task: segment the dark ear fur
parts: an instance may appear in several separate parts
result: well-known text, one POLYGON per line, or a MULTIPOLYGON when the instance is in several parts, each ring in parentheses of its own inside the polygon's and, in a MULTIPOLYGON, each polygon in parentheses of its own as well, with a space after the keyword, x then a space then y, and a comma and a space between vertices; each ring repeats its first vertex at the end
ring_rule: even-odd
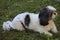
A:
POLYGON ((48 23, 49 19, 49 10, 46 8, 45 8, 41 10, 39 16, 40 25, 44 25, 43 26, 50 24, 48 23))

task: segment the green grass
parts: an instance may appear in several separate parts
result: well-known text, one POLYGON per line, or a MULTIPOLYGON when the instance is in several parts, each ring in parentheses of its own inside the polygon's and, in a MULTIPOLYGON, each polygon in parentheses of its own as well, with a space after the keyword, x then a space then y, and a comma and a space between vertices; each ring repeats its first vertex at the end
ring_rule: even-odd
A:
POLYGON ((0 0, 0 40, 60 40, 60 12, 59 14, 60 8, 60 1, 58 0, 57 1, 51 0, 32 0, 34 1, 28 0, 0 0), (20 14, 20 13, 28 11, 29 12, 38 13, 40 10, 41 9, 46 6, 48 5, 52 5, 53 6, 57 9, 58 15, 56 18, 55 23, 59 31, 59 32, 55 34, 51 37, 47 36, 49 35, 40 34, 36 32, 29 30, 28 32, 22 31, 23 32, 15 30, 9 31, 4 32, 2 28, 2 25, 4 21, 11 20, 18 14, 20 14))

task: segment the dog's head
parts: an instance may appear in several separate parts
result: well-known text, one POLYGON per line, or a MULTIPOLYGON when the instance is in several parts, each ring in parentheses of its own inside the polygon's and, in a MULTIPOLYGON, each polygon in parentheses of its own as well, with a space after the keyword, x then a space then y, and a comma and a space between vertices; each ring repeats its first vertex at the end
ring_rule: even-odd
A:
POLYGON ((57 14, 56 9, 52 6, 48 6, 44 8, 40 11, 39 18, 40 24, 44 26, 50 24, 48 22, 49 20, 53 20, 56 16, 57 14))

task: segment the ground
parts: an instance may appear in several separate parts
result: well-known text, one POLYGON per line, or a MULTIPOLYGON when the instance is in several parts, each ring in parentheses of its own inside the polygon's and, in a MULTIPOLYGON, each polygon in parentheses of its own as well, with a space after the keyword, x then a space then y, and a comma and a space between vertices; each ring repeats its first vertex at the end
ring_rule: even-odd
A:
POLYGON ((59 14, 60 8, 60 0, 0 0, 0 40, 60 40, 60 12, 59 14), (38 33, 31 30, 30 30, 26 32, 27 31, 23 31, 21 32, 22 31, 13 30, 4 32, 2 28, 2 25, 4 21, 11 20, 18 14, 23 13, 21 12, 25 12, 29 11, 27 12, 39 13, 41 11, 39 10, 46 6, 48 5, 51 5, 55 7, 57 9, 58 15, 54 21, 56 25, 59 32, 55 34, 51 37, 47 35, 41 34, 38 33))

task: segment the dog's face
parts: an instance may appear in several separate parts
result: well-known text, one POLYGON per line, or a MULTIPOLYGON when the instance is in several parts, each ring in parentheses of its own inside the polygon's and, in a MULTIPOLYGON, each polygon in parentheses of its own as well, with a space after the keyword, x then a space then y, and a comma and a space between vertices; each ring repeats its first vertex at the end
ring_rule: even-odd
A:
POLYGON ((55 19, 56 15, 57 17, 57 13, 58 12, 54 11, 53 10, 51 19, 55 19))
POLYGON ((40 11, 39 18, 40 24, 44 26, 49 24, 48 21, 51 20, 52 20, 56 17, 57 13, 55 8, 51 6, 48 6, 44 8, 40 11))
POLYGON ((47 11, 49 15, 49 19, 51 19, 51 20, 55 18, 57 15, 56 9, 55 8, 51 6, 48 6, 45 8, 49 11, 47 11))

